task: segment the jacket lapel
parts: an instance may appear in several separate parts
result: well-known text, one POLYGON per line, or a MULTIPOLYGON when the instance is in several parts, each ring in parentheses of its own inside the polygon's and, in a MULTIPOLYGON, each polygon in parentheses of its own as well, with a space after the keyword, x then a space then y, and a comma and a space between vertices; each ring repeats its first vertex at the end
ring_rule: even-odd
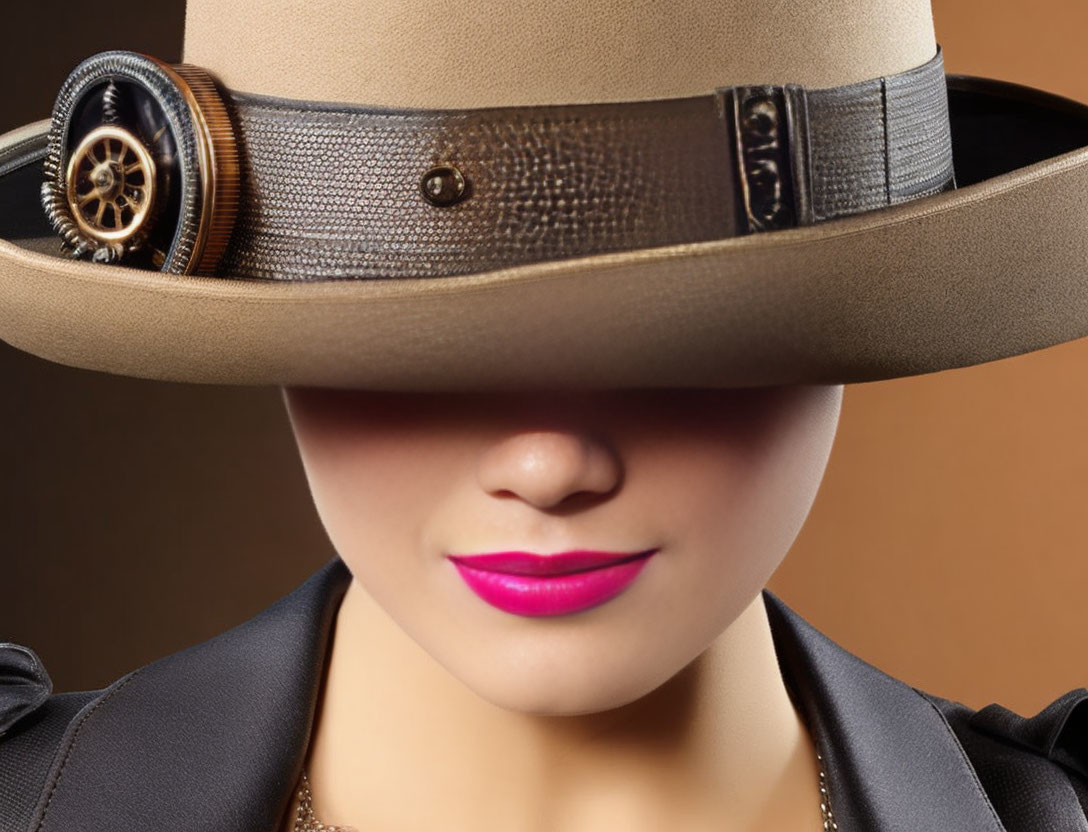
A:
POLYGON ((961 832, 1005 832, 960 743, 942 713, 922 693, 856 657, 809 624, 768 589, 763 592, 782 676, 793 691, 795 702, 819 744, 826 766, 829 796, 836 821, 841 831, 868 830, 887 832, 927 830, 954 830, 961 832))
POLYGON ((352 576, 336 557, 294 591, 248 621, 205 642, 146 665, 114 683, 73 722, 59 752, 29 830, 78 830, 82 832, 144 832, 274 832, 287 808, 306 751, 335 614, 352 576))
MULTIPOLYGON (((352 576, 340 559, 335 557, 298 588, 239 627, 138 669, 112 684, 73 721, 59 751, 30 829, 111 832, 120 829, 186 832, 270 832, 277 828, 290 800, 306 753, 335 616, 352 576)), ((781 670, 824 756, 833 810, 841 832, 885 832, 931 830, 1004 832, 960 745, 941 713, 919 692, 847 652, 802 619, 767 589, 763 592, 781 670)))

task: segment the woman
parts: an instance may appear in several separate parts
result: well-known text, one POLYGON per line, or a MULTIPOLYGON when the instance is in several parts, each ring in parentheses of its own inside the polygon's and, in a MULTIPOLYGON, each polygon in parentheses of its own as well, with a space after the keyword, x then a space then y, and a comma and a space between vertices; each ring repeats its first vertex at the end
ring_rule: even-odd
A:
POLYGON ((324 16, 267 1, 244 10, 205 0, 189 4, 185 68, 119 52, 91 58, 64 83, 48 133, 38 125, 5 137, 0 154, 8 205, 42 198, 50 226, 26 229, 31 210, 12 209, 0 255, 0 309, 0 338, 55 361, 155 378, 281 385, 318 511, 339 556, 294 592, 238 628, 130 673, 102 691, 55 695, 30 649, 6 646, 0 749, 0 829, 298 829, 320 823, 366 828, 899 829, 1080 829, 1088 822, 1088 690, 1074 689, 1031 720, 993 706, 977 711, 905 685, 836 646, 763 588, 802 525, 824 472, 845 382, 930 371, 1007 356, 1085 334, 1084 239, 1088 113, 1077 104, 982 78, 946 84, 926 3, 794 3, 788 16, 754 0, 617 9, 604 3, 446 9, 332 6, 324 16), (1034 241, 1047 234, 1048 268, 1040 275, 1034 241), (222 101, 200 66, 235 92, 222 101), (314 184, 312 160, 340 175, 314 184))
POLYGON ((291 388, 286 397, 316 504, 337 551, 354 577, 340 606, 326 684, 308 763, 323 815, 367 828, 516 827, 532 817, 548 828, 612 825, 654 828, 818 829, 821 823, 817 751, 782 683, 761 590, 794 539, 817 491, 837 423, 842 387, 781 387, 756 390, 594 391, 582 394, 387 394, 291 388), (564 564, 564 578, 515 573, 553 565, 556 553, 593 550, 621 565, 564 564), (517 550, 538 554, 527 563, 480 558, 517 550), (499 786, 481 808, 481 784, 499 786), (427 800, 411 801, 420 781, 427 784, 427 800), (411 780, 382 773, 413 771, 411 780), (386 732, 392 743, 370 740, 386 732))

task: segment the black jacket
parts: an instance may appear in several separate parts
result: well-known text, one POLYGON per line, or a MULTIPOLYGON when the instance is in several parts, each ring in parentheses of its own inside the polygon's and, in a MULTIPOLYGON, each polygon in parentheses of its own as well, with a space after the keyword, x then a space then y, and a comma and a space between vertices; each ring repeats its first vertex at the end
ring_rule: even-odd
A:
MULTIPOLYGON (((351 573, 336 557, 301 586, 248 621, 216 637, 135 670, 102 690, 50 695, 50 681, 32 651, 15 645, 0 645, 0 832, 274 832, 287 808, 307 749, 331 628, 351 573)), ((913 688, 854 656, 811 626, 767 589, 763 593, 781 669, 824 753, 832 804, 840 832, 1088 832, 1088 688, 1071 690, 1029 720, 995 704, 978 710, 913 688)))

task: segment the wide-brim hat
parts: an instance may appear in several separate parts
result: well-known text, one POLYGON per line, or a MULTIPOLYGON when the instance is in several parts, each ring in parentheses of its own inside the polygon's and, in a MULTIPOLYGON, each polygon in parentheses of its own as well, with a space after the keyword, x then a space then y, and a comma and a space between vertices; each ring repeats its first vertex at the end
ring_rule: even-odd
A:
POLYGON ((791 4, 790 14, 770 15, 759 0, 692 0, 619 12, 613 3, 509 4, 478 0, 456 6, 337 4, 316 15, 304 4, 190 0, 183 66, 120 50, 93 56, 76 68, 59 93, 52 117, 0 136, 0 338, 37 356, 77 367, 172 381, 436 390, 542 387, 708 387, 877 380, 965 366, 1035 350, 1088 334, 1088 106, 1025 85, 945 73, 928 6, 865 0, 791 4))

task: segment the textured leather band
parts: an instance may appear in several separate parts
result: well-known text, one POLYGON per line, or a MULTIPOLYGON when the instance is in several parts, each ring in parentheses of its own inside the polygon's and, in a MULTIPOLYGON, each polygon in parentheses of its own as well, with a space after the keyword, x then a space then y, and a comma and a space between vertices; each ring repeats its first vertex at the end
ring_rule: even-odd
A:
POLYGON ((724 87, 707 96, 627 102, 455 110, 365 108, 231 93, 242 158, 242 195, 234 234, 218 272, 223 275, 287 280, 439 276, 480 272, 523 263, 713 239, 807 224, 879 208, 955 187, 942 53, 939 48, 929 63, 900 74, 834 88, 808 89, 798 85, 724 87), (420 178, 436 166, 451 166, 462 174, 466 188, 458 202, 435 205, 421 193, 420 178))

